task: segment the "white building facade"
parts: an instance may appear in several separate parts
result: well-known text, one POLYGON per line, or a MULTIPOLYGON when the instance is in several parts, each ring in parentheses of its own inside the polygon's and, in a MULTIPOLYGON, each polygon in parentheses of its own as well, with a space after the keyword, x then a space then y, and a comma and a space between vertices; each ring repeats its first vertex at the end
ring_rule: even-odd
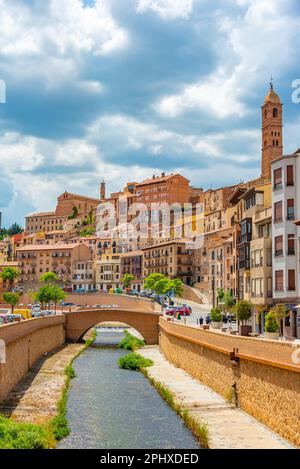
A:
POLYGON ((276 303, 285 303, 290 309, 290 316, 285 319, 285 332, 287 336, 294 337, 300 337, 300 312, 297 307, 300 301, 300 269, 299 258, 300 252, 299 247, 300 225, 298 228, 297 223, 300 219, 300 149, 294 154, 280 157, 272 163, 272 204, 273 216, 272 235, 273 257, 273 298, 276 303))

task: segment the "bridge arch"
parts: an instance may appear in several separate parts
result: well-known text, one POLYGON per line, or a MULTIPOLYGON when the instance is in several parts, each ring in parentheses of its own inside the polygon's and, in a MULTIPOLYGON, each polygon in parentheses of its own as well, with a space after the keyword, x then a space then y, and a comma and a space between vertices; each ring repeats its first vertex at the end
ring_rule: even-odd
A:
POLYGON ((86 308, 67 313, 65 313, 66 320, 65 324, 66 330, 66 339, 70 342, 80 342, 87 331, 98 324, 105 322, 118 322, 123 323, 135 329, 144 337, 146 344, 151 345, 158 344, 158 328, 160 313, 154 311, 138 309, 133 310, 121 308, 113 310, 109 308, 86 308))

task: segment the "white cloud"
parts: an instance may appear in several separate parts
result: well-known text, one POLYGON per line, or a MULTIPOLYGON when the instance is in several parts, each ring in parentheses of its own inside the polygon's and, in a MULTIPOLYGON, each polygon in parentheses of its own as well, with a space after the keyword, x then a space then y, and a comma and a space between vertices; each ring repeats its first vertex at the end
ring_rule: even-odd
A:
POLYGON ((136 8, 139 13, 143 13, 144 12, 150 10, 156 13, 163 18, 173 20, 178 18, 182 18, 186 19, 189 18, 193 10, 194 0, 138 0, 136 8))
POLYGON ((23 0, 0 0, 0 57, 4 59, 3 70, 12 75, 14 80, 26 77, 42 76, 46 82, 54 86, 56 80, 70 78, 74 80, 82 64, 82 56, 91 55, 98 57, 116 52, 127 47, 129 43, 129 33, 115 21, 110 12, 108 0, 97 0, 93 7, 84 7, 81 0, 49 0, 36 10, 37 6, 27 5, 23 0), (22 68, 22 75, 18 72, 22 68))
POLYGON ((161 145, 151 145, 149 148, 149 152, 154 155, 158 155, 162 154, 163 150, 163 146, 161 145))
POLYGON ((292 15, 289 9, 290 0, 232 0, 239 6, 245 8, 238 14, 229 16, 222 10, 217 11, 215 15, 215 22, 217 29, 214 39, 218 56, 217 70, 193 84, 182 84, 182 89, 179 93, 162 97, 154 106, 161 115, 171 118, 175 118, 192 110, 221 119, 233 116, 241 117, 248 113, 245 99, 256 94, 258 89, 266 86, 271 74, 275 79, 275 84, 288 69, 296 63, 300 44, 300 25, 298 17, 292 15))
POLYGON ((221 119, 232 115, 243 116, 246 112, 246 108, 239 99, 239 90, 234 76, 228 77, 224 76, 221 71, 215 75, 211 75, 205 80, 194 85, 186 87, 181 94, 166 96, 154 106, 159 113, 167 117, 173 118, 178 116, 189 110, 197 109, 221 119))

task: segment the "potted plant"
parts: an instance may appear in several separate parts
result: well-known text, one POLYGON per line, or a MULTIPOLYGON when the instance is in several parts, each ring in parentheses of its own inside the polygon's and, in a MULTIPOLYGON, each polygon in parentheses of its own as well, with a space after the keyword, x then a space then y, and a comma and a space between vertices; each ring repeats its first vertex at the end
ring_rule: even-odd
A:
POLYGON ((265 330, 265 338, 273 340, 278 340, 279 336, 280 327, 277 319, 276 316, 273 311, 271 311, 266 315, 265 330))
POLYGON ((236 315, 239 322, 239 334, 243 336, 248 336, 252 331, 252 326, 250 325, 246 325, 246 322, 251 318, 252 314, 252 307, 251 303, 245 300, 241 300, 236 304, 235 309, 236 315))
POLYGON ((212 309, 210 314, 211 316, 212 327, 216 329, 221 329, 223 325, 223 323, 222 312, 220 308, 217 307, 212 309))

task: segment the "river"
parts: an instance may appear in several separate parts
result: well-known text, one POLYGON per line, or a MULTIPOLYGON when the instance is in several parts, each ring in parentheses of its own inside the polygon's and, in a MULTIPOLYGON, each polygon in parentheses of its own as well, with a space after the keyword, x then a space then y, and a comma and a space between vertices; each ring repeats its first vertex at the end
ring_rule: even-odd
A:
POLYGON ((129 352, 114 348, 99 348, 99 346, 117 344, 123 336, 123 330, 115 328, 109 331, 102 328, 97 330, 97 338, 93 346, 84 351, 74 362, 76 376, 72 381, 68 402, 67 416, 71 430, 70 435, 58 444, 58 448, 119 449, 195 449, 200 447, 198 442, 184 424, 180 417, 165 403, 156 390, 142 373, 119 369, 117 363, 119 358, 129 352))

